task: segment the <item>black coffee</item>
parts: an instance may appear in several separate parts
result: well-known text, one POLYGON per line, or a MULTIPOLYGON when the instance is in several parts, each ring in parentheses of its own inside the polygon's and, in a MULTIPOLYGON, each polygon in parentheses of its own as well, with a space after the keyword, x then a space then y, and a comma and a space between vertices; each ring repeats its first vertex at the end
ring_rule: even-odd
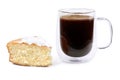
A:
POLYGON ((93 38, 93 34, 94 20, 92 17, 88 16, 72 15, 67 16, 69 15, 65 16, 62 16, 60 19, 60 33, 61 47, 63 51, 63 52, 69 56, 76 57, 80 57, 84 56, 88 54, 92 47, 93 38))

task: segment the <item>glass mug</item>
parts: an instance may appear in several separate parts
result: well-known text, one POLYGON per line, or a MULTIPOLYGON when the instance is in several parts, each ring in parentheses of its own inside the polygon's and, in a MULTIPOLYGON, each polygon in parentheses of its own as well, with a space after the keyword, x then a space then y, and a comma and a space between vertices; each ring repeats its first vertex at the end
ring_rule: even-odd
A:
POLYGON ((91 9, 77 8, 73 8, 69 9, 63 9, 59 10, 59 20, 58 24, 59 24, 57 28, 57 48, 58 54, 63 61, 68 62, 84 62, 88 61, 93 58, 93 57, 95 54, 95 52, 97 49, 98 48, 96 44, 97 44, 96 37, 96 27, 95 25, 96 21, 102 21, 107 22, 110 28, 109 27, 110 33, 110 38, 109 42, 106 46, 100 47, 100 49, 104 49, 108 47, 109 47, 112 42, 112 38, 113 32, 112 25, 110 21, 108 19, 101 17, 96 18, 95 15, 95 11, 91 9))

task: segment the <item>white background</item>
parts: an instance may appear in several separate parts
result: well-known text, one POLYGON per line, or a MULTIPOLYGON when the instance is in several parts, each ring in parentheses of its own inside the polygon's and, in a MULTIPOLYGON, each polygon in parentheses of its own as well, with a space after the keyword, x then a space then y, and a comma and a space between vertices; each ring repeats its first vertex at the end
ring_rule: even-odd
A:
POLYGON ((120 13, 119 6, 120 8, 119 0, 0 0, 0 80, 120 80, 120 46, 119 48, 120 42, 120 13), (100 16, 105 17, 109 19, 112 22, 114 31, 113 41, 112 45, 108 48, 103 50, 98 50, 94 58, 90 62, 77 64, 70 64, 62 62, 59 58, 56 51, 56 30, 57 24, 58 10, 62 8, 91 8, 96 10, 96 15, 102 17, 100 16), (7 51, 6 45, 8 41, 18 38, 23 37, 26 36, 41 36, 49 42, 53 48, 52 47, 53 65, 49 67, 26 67, 14 65, 13 64, 9 62, 9 55, 7 51))

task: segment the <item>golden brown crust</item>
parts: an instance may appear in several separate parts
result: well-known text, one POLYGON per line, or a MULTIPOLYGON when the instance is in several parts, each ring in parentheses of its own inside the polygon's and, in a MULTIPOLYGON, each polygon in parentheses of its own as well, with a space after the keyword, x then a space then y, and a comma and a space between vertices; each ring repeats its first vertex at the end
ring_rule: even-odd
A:
POLYGON ((40 67, 38 66, 44 67, 48 66, 52 64, 52 60, 50 55, 51 49, 51 47, 45 46, 40 46, 36 44, 32 43, 33 44, 30 44, 23 42, 20 43, 20 40, 22 39, 16 39, 18 40, 14 40, 7 43, 7 46, 6 44, 9 54, 9 61, 13 63, 14 64, 20 65, 23 66, 35 66, 40 67))

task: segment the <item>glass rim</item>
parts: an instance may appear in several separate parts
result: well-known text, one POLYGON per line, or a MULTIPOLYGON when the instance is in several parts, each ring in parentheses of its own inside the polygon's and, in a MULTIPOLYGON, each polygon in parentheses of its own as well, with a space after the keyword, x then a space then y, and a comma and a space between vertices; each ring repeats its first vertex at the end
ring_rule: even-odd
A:
POLYGON ((64 13, 77 14, 85 14, 94 13, 96 11, 94 9, 82 8, 67 8, 63 9, 60 9, 59 12, 64 13))

